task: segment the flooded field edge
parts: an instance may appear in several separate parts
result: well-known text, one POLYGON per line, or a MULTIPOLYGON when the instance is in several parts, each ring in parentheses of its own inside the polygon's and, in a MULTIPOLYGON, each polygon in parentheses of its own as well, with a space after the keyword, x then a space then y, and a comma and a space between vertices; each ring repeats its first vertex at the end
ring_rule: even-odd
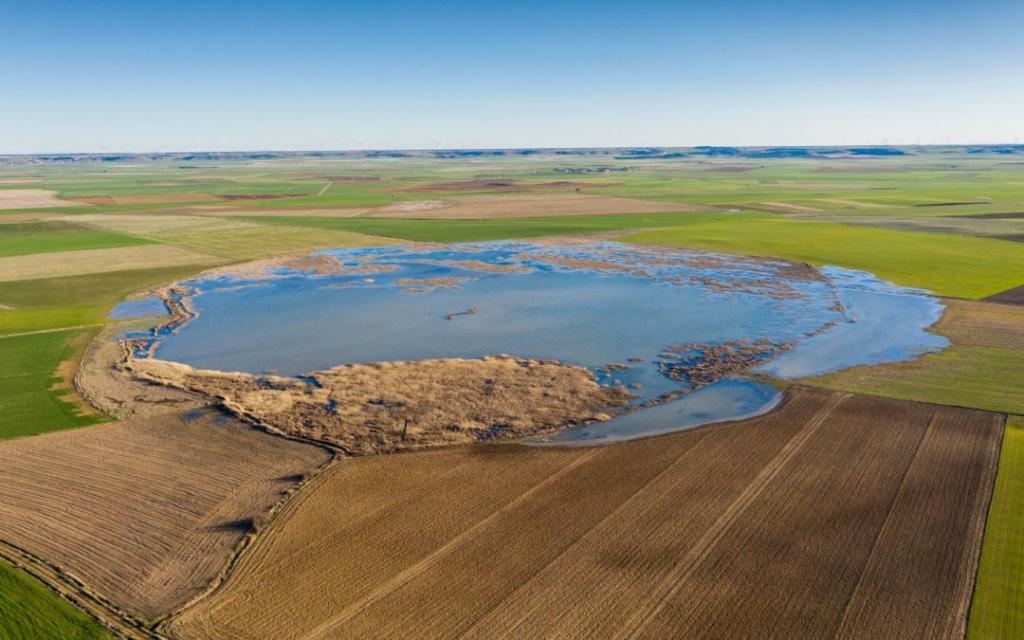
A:
MULTIPOLYGON (((479 358, 434 358, 337 363, 326 369, 281 376, 273 368, 259 373, 199 371, 189 366, 188 385, 154 376, 148 382, 201 392, 238 414, 303 438, 327 442, 353 453, 372 453, 472 441, 521 439, 530 444, 570 445, 609 442, 664 433, 763 414, 777 407, 783 395, 760 378, 796 378, 863 363, 826 362, 812 354, 794 353, 794 346, 844 332, 856 335, 861 312, 877 310, 878 304, 864 306, 864 296, 908 297, 927 302, 910 331, 925 332, 942 314, 942 304, 921 291, 897 288, 866 273, 790 262, 661 249, 652 250, 606 242, 556 245, 541 243, 476 243, 469 245, 423 245, 328 251, 259 261, 210 271, 152 292, 167 308, 166 320, 149 332, 121 336, 131 347, 127 369, 145 368, 167 336, 177 336, 201 314, 194 301, 202 295, 260 288, 271 282, 317 279, 319 288, 380 287, 374 276, 390 276, 401 294, 460 290, 470 274, 519 275, 534 272, 541 264, 556 270, 638 278, 659 278, 671 285, 696 285, 719 295, 754 295, 784 303, 802 297, 792 283, 817 283, 825 286, 832 300, 825 308, 835 316, 800 334, 798 341, 746 340, 666 344, 655 361, 660 377, 680 383, 645 397, 620 378, 642 358, 630 358, 596 367, 557 359, 482 354, 479 358), (504 357, 524 371, 541 365, 563 373, 577 395, 586 376, 593 387, 614 393, 581 394, 588 399, 572 408, 577 411, 553 415, 551 405, 537 404, 537 413, 545 419, 531 419, 525 410, 483 420, 464 411, 439 412, 422 407, 407 393, 401 399, 373 398, 378 382, 367 376, 362 389, 347 383, 339 398, 378 408, 371 414, 354 410, 343 421, 334 389, 323 389, 324 378, 335 384, 358 365, 377 370, 407 367, 429 386, 443 379, 448 385, 483 400, 495 388, 485 372, 504 357), (409 278, 395 258, 411 263, 449 270, 445 276, 409 278), (303 409, 293 413, 295 397, 285 410, 266 411, 267 395, 290 396, 298 390, 303 409), (748 274, 716 279, 707 275, 752 268, 768 268, 776 280, 748 274), (656 269, 680 264, 705 272, 666 275, 656 269), (458 377, 435 374, 457 362, 458 377), (231 378, 231 394, 213 381, 231 378), (426 426, 414 424, 429 412, 433 421, 426 426), (260 410, 248 405, 260 396, 260 410), (459 377, 473 381, 459 385, 459 377)), ((880 362, 905 359, 945 347, 944 338, 930 334, 905 350, 893 343, 867 356, 880 362)), ((529 391, 528 375, 511 386, 516 407, 526 398, 551 398, 552 388, 529 391)), ((478 313, 477 305, 445 313, 447 322, 478 313)), ((401 376, 385 387, 387 394, 402 388, 401 376)), ((840 350, 852 338, 839 336, 840 350)))

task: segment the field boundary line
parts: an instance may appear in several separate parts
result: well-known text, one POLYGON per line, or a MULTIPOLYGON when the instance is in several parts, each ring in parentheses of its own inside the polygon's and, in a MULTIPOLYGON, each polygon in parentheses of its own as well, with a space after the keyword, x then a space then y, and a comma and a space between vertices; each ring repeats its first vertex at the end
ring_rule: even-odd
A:
POLYGON ((96 324, 77 325, 55 328, 38 330, 0 335, 0 339, 14 338, 41 334, 54 333, 92 328, 104 327, 108 323, 94 323, 96 324))
POLYGON ((677 593, 682 583, 719 542, 727 529, 754 501, 780 472, 783 468, 823 425, 826 420, 842 402, 854 395, 850 393, 841 393, 829 399, 801 431, 794 435, 779 452, 758 474, 747 487, 726 509, 684 556, 680 558, 665 577, 653 588, 649 605, 638 610, 613 637, 617 639, 635 638, 640 636, 656 615, 662 611, 671 597, 677 593))
POLYGON ((968 562, 971 570, 964 578, 964 587, 963 591, 965 595, 958 604, 958 613, 962 624, 959 630, 961 637, 966 637, 969 621, 970 609, 973 602, 982 555, 985 533, 988 523, 988 519, 995 493, 995 485, 997 477, 999 464, 1002 458, 1002 447, 1011 414, 987 412, 999 416, 999 437, 994 439, 989 455, 994 458, 995 464, 990 464, 982 486, 987 490, 985 497, 985 504, 980 508, 975 516, 974 530, 978 538, 978 544, 969 550, 969 557, 968 562))
MULTIPOLYGON (((546 563, 540 567, 518 585, 504 598, 490 607, 473 621, 469 628, 458 636, 460 639, 467 637, 482 619, 483 619, 498 607, 510 596, 520 591, 539 574, 591 537, 600 526, 612 518, 634 501, 649 486, 673 469, 700 442, 706 437, 706 432, 702 432, 685 450, 681 451, 677 457, 663 469, 645 482, 626 498, 614 509, 603 517, 575 541, 546 563)), ((530 614, 526 613, 515 626, 512 631, 520 625, 530 614)))
POLYGON ((939 416, 939 410, 935 409, 932 414, 927 426, 923 431, 901 475, 898 488, 894 493, 886 511, 885 519, 877 531, 871 546, 871 550, 860 570, 856 581, 844 607, 843 613, 833 631, 832 638, 838 638, 850 612, 850 608, 863 582, 867 568, 875 556, 878 549, 878 542, 887 529, 892 519, 893 509, 903 489, 910 471, 927 436, 931 431, 939 416))
MULTIPOLYGON (((285 492, 281 499, 264 512, 256 517, 255 523, 249 531, 238 543, 225 563, 211 581, 203 590, 175 609, 167 612, 157 618, 153 626, 158 629, 220 591, 234 574, 239 565, 246 558, 246 553, 270 527, 275 520, 292 505, 300 502, 300 497, 305 498, 311 490, 305 490, 325 477, 327 473, 342 462, 345 457, 336 450, 322 444, 318 445, 296 439, 296 441, 326 449, 332 456, 322 465, 312 470, 285 492)), ((276 435, 250 424, 253 429, 272 436, 276 435)))
POLYGON ((368 606, 420 575, 465 540, 484 528, 504 513, 524 503, 527 499, 540 490, 596 456, 601 448, 594 448, 534 485, 503 506, 482 519, 421 559, 400 572, 387 581, 344 609, 331 619, 322 623, 308 633, 301 636, 306 640, 314 640, 349 620, 368 606))
POLYGON ((130 640, 159 640, 162 636, 146 628, 144 623, 124 612, 103 597, 91 591, 84 582, 55 565, 7 541, 0 540, 0 558, 37 580, 63 600, 89 616, 118 637, 130 640))

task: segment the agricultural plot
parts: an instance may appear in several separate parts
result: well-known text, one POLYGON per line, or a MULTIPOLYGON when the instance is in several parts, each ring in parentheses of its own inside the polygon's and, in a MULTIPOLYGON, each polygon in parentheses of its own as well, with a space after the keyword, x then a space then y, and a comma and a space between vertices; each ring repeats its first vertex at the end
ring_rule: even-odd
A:
POLYGON ((0 559, 0 636, 6 640, 101 640, 110 637, 106 630, 86 614, 78 610, 55 594, 44 585, 0 559))
POLYGON ((982 554, 974 596, 971 605, 968 632, 968 639, 1024 637, 1024 547, 1021 543, 1024 538, 1024 443, 1024 417, 1012 416, 1008 420, 1003 439, 996 483, 986 526, 982 554))
POLYGON ((72 203, 59 199, 55 192, 42 189, 6 189, 0 189, 0 210, 17 209, 29 209, 67 206, 72 203))
POLYGON ((757 628, 759 637, 953 637, 963 632, 1003 420, 992 414, 807 389, 794 389, 780 410, 761 418, 608 447, 567 449, 480 446, 346 461, 316 479, 286 507, 245 554, 221 588, 163 625, 174 638, 483 637, 736 637, 757 628))
POLYGON ((458 219, 503 219, 643 213, 706 211, 712 208, 678 203, 671 203, 613 196, 593 195, 571 193, 567 194, 499 196, 446 197, 442 200, 406 201, 371 210, 366 215, 370 217, 453 220, 458 219))
POLYGON ((0 371, 0 440, 77 427, 101 422, 102 418, 84 409, 70 391, 67 382, 57 373, 61 363, 75 357, 83 340, 92 336, 74 330, 13 337, 0 338, 0 362, 4 363, 0 371))
POLYGON ((931 233, 898 231, 829 223, 776 218, 738 221, 731 220, 688 225, 675 229, 641 233, 623 239, 628 241, 733 253, 786 258, 821 265, 832 265, 868 271, 902 285, 924 288, 939 295, 978 299, 1024 284, 1024 254, 1019 243, 997 240, 931 233))
POLYGON ((206 588, 256 521, 305 475, 331 458, 325 450, 274 437, 212 411, 178 415, 172 414, 0 443, 0 538, 81 582, 86 592, 139 620, 147 620, 180 606, 206 588))
POLYGON ((946 300, 947 310, 932 330, 949 338, 953 345, 938 354, 928 354, 914 360, 870 367, 858 367, 801 381, 806 384, 897 398, 909 399, 1009 413, 1024 413, 1024 307, 984 302, 946 300))
POLYGON ((100 249, 148 244, 147 240, 85 227, 79 225, 61 221, 49 221, 47 222, 7 223, 0 226, 0 257, 25 255, 39 253, 91 249, 100 249))
POLYGON ((141 237, 222 258, 234 260, 249 259, 271 255, 303 252, 315 249, 351 246, 361 246, 386 243, 383 239, 345 231, 312 230, 307 227, 272 227, 241 221, 202 215, 168 215, 152 216, 126 214, 122 215, 96 215, 82 216, 78 219, 83 224, 141 237))
POLYGON ((263 215, 247 219, 266 224, 343 230, 378 236, 425 242, 469 242, 493 240, 534 238, 549 236, 618 232, 641 229, 685 226, 712 221, 741 221, 769 217, 765 214, 743 212, 683 212, 667 213, 640 213, 613 215, 534 217, 510 219, 478 219, 456 220, 402 219, 356 217, 299 217, 263 215))
POLYGON ((6 281, 75 276, 90 273, 102 273, 143 268, 155 268, 188 265, 207 265, 222 261, 222 258, 167 245, 144 245, 117 248, 68 251, 56 253, 44 253, 0 258, 0 280, 6 281))

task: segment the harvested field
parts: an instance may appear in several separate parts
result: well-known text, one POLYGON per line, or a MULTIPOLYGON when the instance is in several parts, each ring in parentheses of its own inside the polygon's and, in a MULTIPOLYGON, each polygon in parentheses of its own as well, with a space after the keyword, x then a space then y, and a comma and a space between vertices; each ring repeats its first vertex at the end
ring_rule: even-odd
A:
POLYGON ((76 203, 59 199, 54 191, 38 189, 0 189, 0 210, 9 209, 36 208, 53 207, 72 206, 76 203))
POLYGON ((990 296, 984 300, 988 302, 1017 305, 1024 305, 1024 285, 1018 287, 990 296))
POLYGON ((757 628, 757 637, 951 637, 962 634, 1001 430, 1001 417, 991 414, 801 388, 790 390, 781 410, 756 419, 598 448, 534 449, 518 446, 476 446, 346 461, 316 479, 281 513, 242 558, 221 589, 169 621, 163 629, 174 638, 485 637, 740 637, 757 628))
POLYGON ((625 197, 569 193, 545 195, 525 195, 463 196, 444 199, 444 206, 410 211, 393 206, 378 208, 365 215, 370 217, 389 218, 450 219, 524 218, 532 217, 613 214, 622 213, 687 212, 712 210, 712 207, 636 199, 625 197))
POLYGON ((328 451, 268 435, 214 410, 180 415, 167 415, 8 441, 0 446, 0 539, 46 561, 82 583, 93 593, 138 619, 151 619, 185 603, 208 586, 254 523, 305 475, 330 459, 328 451))
POLYGON ((102 273, 144 268, 157 268, 186 265, 213 264, 222 261, 219 258, 177 247, 164 245, 146 245, 117 248, 44 253, 0 258, 0 280, 21 280, 72 276, 90 273, 102 273))
POLYGON ((182 364, 149 359, 131 360, 126 367, 144 381, 201 394, 219 402, 234 413, 293 436, 328 442, 356 455, 545 434, 590 420, 608 419, 608 409, 626 404, 627 394, 623 390, 598 385, 586 369, 563 364, 503 357, 475 359, 453 359, 345 365, 303 376, 315 384, 292 378, 197 370, 182 364))

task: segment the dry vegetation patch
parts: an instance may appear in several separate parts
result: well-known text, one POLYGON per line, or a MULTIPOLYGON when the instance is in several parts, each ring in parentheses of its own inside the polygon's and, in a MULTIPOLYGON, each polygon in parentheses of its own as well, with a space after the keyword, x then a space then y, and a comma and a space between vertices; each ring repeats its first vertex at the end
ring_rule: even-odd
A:
POLYGON ((992 414, 802 388, 790 391, 781 409, 761 418, 598 448, 561 449, 479 445, 405 455, 354 459, 330 469, 288 505, 244 556, 221 589, 170 621, 163 629, 175 638, 489 637, 740 637, 755 629, 762 638, 835 637, 952 637, 962 633, 1002 421, 992 414))
POLYGON ((143 245, 126 247, 45 253, 0 258, 0 280, 21 280, 72 276, 91 273, 105 273, 141 268, 158 268, 185 265, 213 264, 222 260, 217 257, 174 246, 158 245, 143 245))
POLYGON ((0 210, 10 209, 57 207, 74 205, 74 202, 63 200, 58 197, 55 191, 39 189, 0 189, 0 210))
POLYGON ((628 396, 625 390, 600 386, 586 369, 565 364, 508 357, 489 357, 480 359, 450 359, 346 365, 310 374, 302 379, 200 370, 177 363, 149 359, 133 360, 126 365, 137 377, 154 383, 198 393, 218 401, 234 413, 293 436, 331 443, 354 455, 543 434, 591 420, 608 418, 607 410, 624 404, 628 396))
POLYGON ((146 620, 174 609, 205 589, 255 522, 304 476, 329 460, 328 451, 266 434, 217 411, 187 414, 170 414, 14 440, 0 444, 0 538, 45 560, 133 616, 146 620))

